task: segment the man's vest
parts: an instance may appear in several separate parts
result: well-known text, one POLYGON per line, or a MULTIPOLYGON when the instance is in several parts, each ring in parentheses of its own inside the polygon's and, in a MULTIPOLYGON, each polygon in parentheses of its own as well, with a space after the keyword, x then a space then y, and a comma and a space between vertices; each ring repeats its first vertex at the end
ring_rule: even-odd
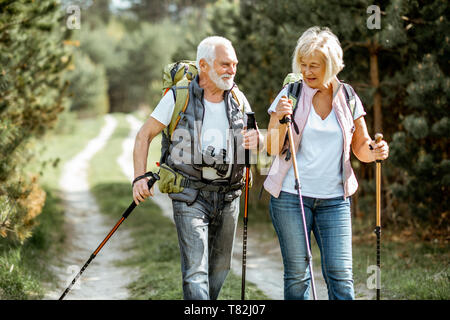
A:
MULTIPOLYGON (((180 119, 170 138, 163 130, 162 140, 160 174, 161 178, 159 185, 161 192, 168 193, 172 199, 190 202, 194 202, 199 190, 213 191, 225 193, 241 189, 243 185, 244 163, 238 159, 239 155, 243 155, 242 138, 240 132, 244 127, 244 122, 241 104, 242 99, 237 98, 243 94, 235 87, 231 90, 224 92, 224 100, 231 133, 231 144, 233 148, 233 159, 230 159, 231 173, 228 178, 208 181, 202 179, 202 168, 206 166, 202 160, 201 134, 205 107, 203 103, 204 90, 198 85, 198 75, 188 86, 189 94, 186 109, 180 113, 180 119)), ((236 193, 237 197, 241 193, 236 193)))

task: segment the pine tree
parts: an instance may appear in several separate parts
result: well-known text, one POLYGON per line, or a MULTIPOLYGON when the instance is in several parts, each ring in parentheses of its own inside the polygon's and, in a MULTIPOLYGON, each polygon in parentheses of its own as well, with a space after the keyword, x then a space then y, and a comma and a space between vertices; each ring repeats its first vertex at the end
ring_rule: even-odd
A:
POLYGON ((27 144, 30 138, 41 136, 56 122, 58 115, 63 109, 63 98, 66 85, 61 80, 61 73, 71 61, 62 39, 68 38, 67 31, 59 3, 53 0, 32 1, 28 0, 1 0, 0 5, 0 153, 0 236, 13 235, 22 240, 29 236, 34 223, 34 217, 40 213, 45 197, 36 185, 36 179, 28 177, 23 168, 31 158, 32 153, 27 144))
MULTIPOLYGON (((248 98, 262 127, 268 122, 267 107, 280 89, 284 76, 291 71, 291 59, 298 37, 308 28, 315 25, 329 28, 339 37, 344 53, 345 69, 337 76, 353 86, 363 102, 367 115, 365 119, 371 135, 381 131, 386 141, 391 142, 391 158, 383 163, 384 222, 406 222, 415 217, 438 224, 443 229, 448 221, 448 210, 445 206, 448 201, 448 76, 450 67, 448 63, 449 49, 448 24, 449 10, 448 1, 405 1, 397 0, 385 1, 315 0, 293 1, 286 0, 272 1, 240 0, 238 13, 234 14, 230 24, 218 14, 212 18, 212 26, 233 41, 239 58, 237 82, 248 98), (379 27, 371 28, 372 14, 371 7, 379 10, 379 27)), ((358 195, 362 199, 358 208, 367 213, 372 213, 375 206, 373 200, 374 186, 372 166, 355 162, 355 168, 360 184, 358 195)))
POLYGON ((448 36, 450 9, 447 1, 429 1, 416 3, 410 7, 405 19, 410 27, 409 38, 411 45, 409 53, 410 60, 406 72, 410 80, 405 87, 406 91, 404 104, 405 108, 399 116, 400 128, 393 136, 391 148, 392 152, 392 161, 397 167, 402 169, 397 181, 393 186, 393 191, 396 198, 403 203, 402 211, 410 213, 407 217, 417 220, 422 224, 430 227, 423 232, 425 237, 438 236, 448 237, 450 230, 450 218, 448 209, 450 178, 449 143, 450 131, 450 112, 449 108, 450 94, 450 83, 448 58, 450 54, 450 40, 448 36))

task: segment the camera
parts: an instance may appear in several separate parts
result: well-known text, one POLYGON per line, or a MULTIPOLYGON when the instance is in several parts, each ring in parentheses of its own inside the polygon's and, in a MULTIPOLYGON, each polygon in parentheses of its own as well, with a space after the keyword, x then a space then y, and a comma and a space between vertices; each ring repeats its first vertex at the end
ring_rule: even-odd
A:
POLYGON ((218 175, 222 177, 225 176, 228 171, 229 166, 230 165, 226 163, 226 150, 224 149, 220 149, 220 150, 216 155, 215 150, 216 149, 212 146, 208 146, 206 150, 204 150, 202 154, 203 158, 203 163, 205 166, 214 168, 217 172, 218 175))

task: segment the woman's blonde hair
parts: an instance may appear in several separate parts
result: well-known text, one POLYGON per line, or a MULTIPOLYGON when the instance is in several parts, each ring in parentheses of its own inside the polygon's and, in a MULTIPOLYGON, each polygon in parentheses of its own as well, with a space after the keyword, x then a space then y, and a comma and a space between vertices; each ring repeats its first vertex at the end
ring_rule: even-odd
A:
POLYGON ((294 73, 301 73, 300 64, 301 59, 311 55, 318 51, 322 53, 324 57, 325 67, 324 85, 327 87, 334 77, 344 68, 343 57, 343 51, 337 36, 332 33, 330 29, 326 27, 322 28, 315 26, 305 31, 298 40, 293 56, 292 67, 294 73))

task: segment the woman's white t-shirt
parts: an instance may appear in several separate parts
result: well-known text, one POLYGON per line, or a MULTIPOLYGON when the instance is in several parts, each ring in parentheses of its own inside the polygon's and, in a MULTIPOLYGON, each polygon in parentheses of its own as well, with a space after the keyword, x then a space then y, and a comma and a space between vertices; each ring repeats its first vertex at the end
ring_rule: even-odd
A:
MULTIPOLYGON (((344 195, 342 176, 343 134, 333 108, 324 120, 316 113, 315 109, 312 105, 302 136, 299 149, 296 155, 297 164, 302 195, 305 196, 324 199, 338 197, 344 195)), ((281 191, 297 194, 295 187, 295 177, 292 165, 283 182, 281 191)), ((354 120, 366 114, 359 98, 355 95, 356 101, 354 120)), ((287 88, 284 88, 275 99, 268 110, 269 114, 275 111, 277 103, 281 97, 287 95, 287 88)))

